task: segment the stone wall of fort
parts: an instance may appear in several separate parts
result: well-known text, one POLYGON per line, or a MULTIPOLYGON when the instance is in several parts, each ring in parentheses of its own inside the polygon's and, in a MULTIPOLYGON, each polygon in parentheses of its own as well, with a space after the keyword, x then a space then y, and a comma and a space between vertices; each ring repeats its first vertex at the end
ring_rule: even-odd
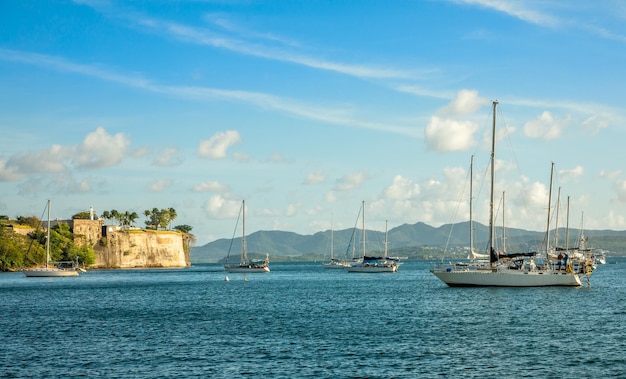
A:
POLYGON ((90 268, 181 268, 190 266, 190 249, 188 236, 183 233, 176 231, 146 230, 139 229, 121 230, 113 226, 105 226, 103 236, 98 243, 93 246, 96 254, 96 263, 90 268))

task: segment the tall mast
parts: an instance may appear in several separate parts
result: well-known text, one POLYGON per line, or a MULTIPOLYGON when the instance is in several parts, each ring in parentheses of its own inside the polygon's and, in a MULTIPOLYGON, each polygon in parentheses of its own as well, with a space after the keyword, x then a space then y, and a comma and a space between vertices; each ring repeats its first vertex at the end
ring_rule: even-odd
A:
POLYGON ((242 228, 242 262, 247 261, 246 245, 245 220, 245 200, 243 200, 242 203, 242 214, 243 218, 242 223, 243 227, 242 228))
POLYGON ((331 247, 330 251, 331 261, 333 260, 334 256, 334 251, 333 234, 333 214, 331 214, 331 247))
POLYGON ((52 201, 48 200, 47 205, 47 228, 46 249, 46 269, 48 269, 48 265, 50 260, 50 208, 51 202, 52 201))
POLYGON ((548 259, 549 255, 549 250, 550 230, 550 226, 551 204, 552 188, 553 180, 554 162, 552 162, 551 167, 551 171, 549 187, 548 207, 547 218, 547 226, 546 233, 547 231, 546 240, 546 259, 548 259))
POLYGON ((386 220, 385 234, 384 251, 384 258, 387 258, 388 254, 388 220, 386 220))
POLYGON ((365 232, 365 214, 364 201, 362 201, 362 232, 362 242, 363 256, 364 258, 366 253, 365 248, 366 239, 365 232))
POLYGON ((568 195, 567 199, 567 203, 566 222, 566 227, 565 244, 565 248, 566 252, 568 251, 569 247, 569 214, 570 202, 570 198, 568 195))
POLYGON ((469 224, 470 232, 470 256, 473 256, 474 248, 474 240, 473 217, 473 167, 474 155, 471 156, 470 173, 470 197, 469 210, 470 226, 469 224))
POLYGON ((502 196, 502 250, 505 254, 506 252, 506 240, 505 221, 505 191, 503 191, 502 196))
POLYGON ((491 163, 490 161, 491 169, 490 198, 490 208, 489 231, 489 247, 490 263, 493 265, 498 259, 497 255, 494 249, 494 203, 494 194, 495 172, 495 151, 496 129, 496 110, 498 102, 497 100, 493 102, 493 114, 492 135, 491 158, 491 163))
POLYGON ((554 244, 555 248, 558 248, 559 240, 559 219, 560 203, 561 187, 559 187, 557 194, 556 217, 555 215, 555 233, 554 244))

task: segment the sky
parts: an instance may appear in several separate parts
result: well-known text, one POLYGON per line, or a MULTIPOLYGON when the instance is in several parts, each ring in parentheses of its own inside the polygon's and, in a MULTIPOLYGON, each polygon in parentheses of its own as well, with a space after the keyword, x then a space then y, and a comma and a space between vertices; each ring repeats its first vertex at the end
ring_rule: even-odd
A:
POLYGON ((555 0, 271 1, 239 0, 120 1, 112 0, 42 1, 0 1, 0 215, 41 217, 48 198, 52 200, 52 217, 64 219, 93 207, 98 215, 111 210, 138 212, 137 226, 145 226, 144 210, 174 208, 178 215, 173 225, 192 225, 197 246, 233 236, 242 200, 246 200, 246 231, 281 230, 305 235, 354 227, 364 200, 366 228, 376 230, 421 222, 435 226, 469 220, 471 184, 473 220, 488 225, 489 189, 488 171, 494 103, 497 99, 494 205, 498 224, 537 231, 546 230, 551 167, 554 163, 551 217, 555 225, 589 229, 626 230, 626 124, 626 3, 617 1, 555 0))

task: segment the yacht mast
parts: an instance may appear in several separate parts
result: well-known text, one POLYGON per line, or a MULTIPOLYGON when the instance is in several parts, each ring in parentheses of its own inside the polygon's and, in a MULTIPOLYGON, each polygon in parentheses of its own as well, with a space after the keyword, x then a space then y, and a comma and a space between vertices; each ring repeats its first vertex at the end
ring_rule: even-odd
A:
POLYGON ((490 167, 491 172, 490 195, 490 199, 489 240, 489 248, 490 262, 492 266, 498 261, 498 256, 494 249, 494 199, 495 165, 495 161, 496 119, 496 110, 498 102, 497 100, 493 102, 493 115, 492 134, 491 157, 490 167))
POLYGON ((246 261, 247 261, 246 245, 246 241, 245 236, 246 238, 245 227, 245 200, 243 200, 242 203, 242 263, 246 261))
POLYGON ((49 267, 50 255, 50 208, 51 202, 52 201, 48 200, 47 209, 47 227, 46 248, 46 269, 50 268, 49 267))
POLYGON ((506 240, 505 221, 505 191, 503 191, 502 196, 502 249, 503 253, 506 253, 506 240))
POLYGON ((474 155, 471 156, 470 173, 470 194, 469 213, 470 225, 469 223, 470 233, 470 257, 473 257, 474 249, 474 240, 473 217, 473 167, 474 155))
POLYGON ((553 182, 554 162, 552 162, 551 167, 551 171, 549 189, 548 205, 547 220, 547 226, 546 233, 547 231, 546 240, 546 261, 549 257, 549 251, 550 229, 550 224, 551 206, 552 186, 553 182))
POLYGON ((362 231, 363 229, 362 236, 362 242, 363 256, 364 258, 366 253, 365 248, 366 239, 365 230, 365 214, 364 201, 362 201, 362 231))

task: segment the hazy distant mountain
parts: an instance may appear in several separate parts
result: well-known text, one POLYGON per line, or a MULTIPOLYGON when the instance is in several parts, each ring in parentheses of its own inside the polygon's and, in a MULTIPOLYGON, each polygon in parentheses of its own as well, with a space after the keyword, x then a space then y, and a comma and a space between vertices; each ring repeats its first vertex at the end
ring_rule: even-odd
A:
MULTIPOLYGON (((388 233, 388 243, 389 255, 402 256, 417 259, 438 257, 443 250, 454 252, 460 256, 466 255, 469 244, 469 222, 465 222, 434 227, 419 222, 411 225, 406 224, 390 229, 388 233)), ((246 236, 247 253, 250 258, 259 258, 269 254, 272 261, 319 261, 328 259, 331 246, 331 231, 327 230, 310 235, 301 235, 293 232, 277 231, 259 231, 246 236)), ((205 263, 222 261, 230 253, 229 261, 238 263, 241 250, 241 237, 233 239, 220 239, 201 246, 194 247, 191 252, 192 263, 205 263)), ((540 251, 546 232, 529 231, 521 229, 506 228, 504 240, 508 251, 540 251)), ((362 230, 345 229, 333 232, 334 257, 349 257, 362 255, 362 230)), ((626 231, 596 230, 584 231, 585 236, 589 238, 588 246, 610 250, 617 255, 626 250, 626 231)), ((366 230, 366 252, 370 254, 384 252, 385 232, 366 230)), ((474 222, 474 247, 477 252, 482 252, 488 241, 488 226, 474 222)), ((569 229, 569 246, 577 246, 581 230, 569 229)), ((559 228, 559 245, 564 246, 566 230, 559 228)), ((496 235, 499 247, 502 242, 502 228, 496 226, 496 235)), ((554 230, 551 234, 552 246, 554 243, 554 230)))

